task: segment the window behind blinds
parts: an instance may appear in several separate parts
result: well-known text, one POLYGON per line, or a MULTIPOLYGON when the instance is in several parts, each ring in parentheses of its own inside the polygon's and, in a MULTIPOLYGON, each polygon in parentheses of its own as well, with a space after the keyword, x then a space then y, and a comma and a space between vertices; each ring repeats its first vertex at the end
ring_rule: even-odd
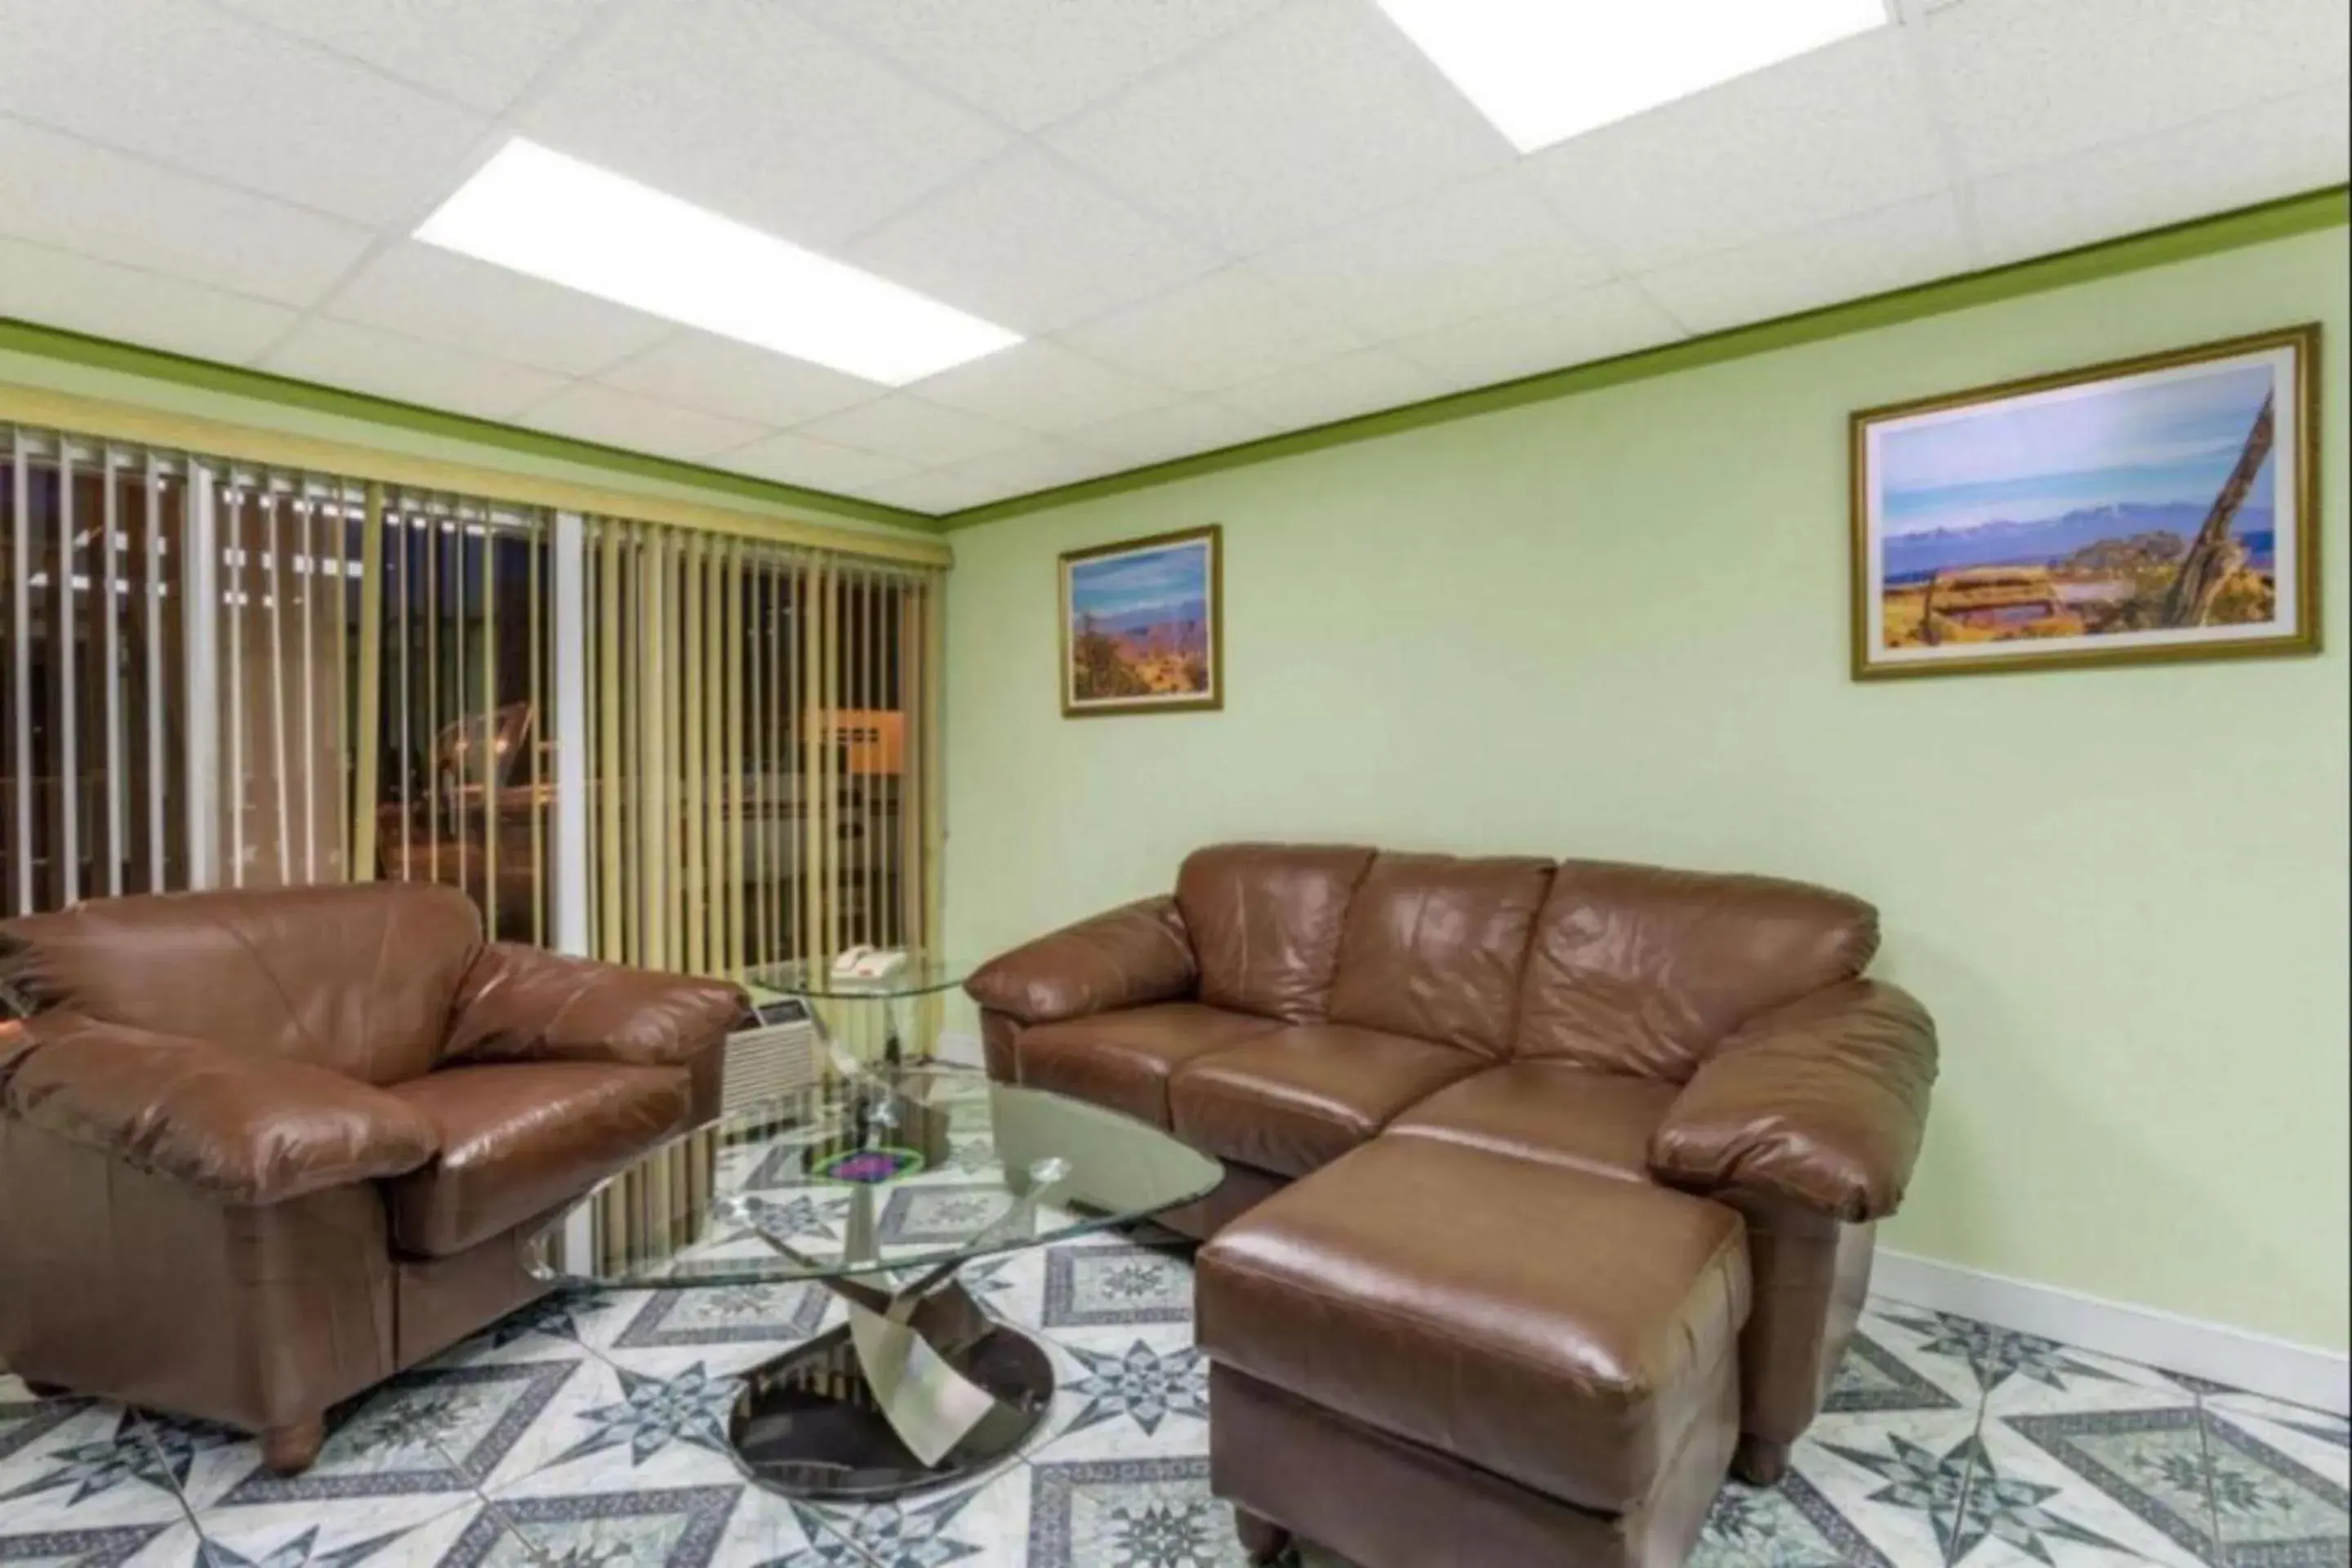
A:
POLYGON ((562 900, 579 901, 588 952, 624 962, 718 974, 866 942, 921 946, 936 924, 936 681, 940 579, 936 572, 621 518, 587 517, 0 425, 0 914, 115 893, 383 878, 440 881, 466 889, 500 937, 557 945, 562 900), (585 790, 583 863, 561 864, 559 760, 568 748, 585 790), (585 570, 577 605, 558 603, 552 552, 562 529, 575 530, 585 570), (586 689, 581 733, 558 732, 555 671, 570 660, 586 689))

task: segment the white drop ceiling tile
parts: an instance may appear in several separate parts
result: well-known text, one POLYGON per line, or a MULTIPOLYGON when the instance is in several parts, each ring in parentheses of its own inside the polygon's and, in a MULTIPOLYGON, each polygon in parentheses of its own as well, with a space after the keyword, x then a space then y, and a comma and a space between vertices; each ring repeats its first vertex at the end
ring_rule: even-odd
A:
POLYGON ((2352 91, 2341 81, 2334 86, 2127 142, 2101 146, 2056 162, 1988 179, 1974 186, 1975 229, 1985 262, 1995 264, 2061 250, 2347 181, 2352 174, 2352 91))
POLYGON ((899 458, 929 468, 956 463, 1021 446, 1034 439, 1032 433, 967 411, 933 403, 910 393, 898 392, 802 426, 800 434, 899 458))
POLYGON ((1969 0, 1931 13, 1925 20, 1922 50, 1943 116, 1969 174, 1979 177, 2033 165, 2108 142, 2121 141, 2321 86, 2343 74, 2352 45, 2352 8, 2339 0, 1969 0))
POLYGON ((1710 331, 1874 295, 1967 271, 1972 258, 1955 200, 1934 197, 1675 265, 1640 277, 1640 285, 1694 331, 1710 331))
POLYGON ((1187 391, 1213 392, 1367 345, 1363 335, 1328 312, 1287 294, 1249 269, 1236 266, 1059 334, 1066 344, 1143 377, 1187 391))
POLYGON ((1578 237, 1519 168, 1514 167, 1371 214, 1255 259, 1251 265, 1297 297, 1314 300, 1376 338, 1394 338, 1601 281, 1612 268, 1578 237))
POLYGON ((356 391, 488 418, 506 419, 562 388, 563 378, 523 365, 335 321, 312 318, 268 354, 259 366, 274 373, 356 391))
POLYGON ((1276 433, 1271 421, 1205 397, 1124 416, 1089 428, 1083 433, 1085 445, 1122 459, 1125 467, 1139 467, 1240 444, 1276 433))
POLYGON ((1142 4, 1076 3, 1067 0, 799 0, 800 7, 814 19, 891 58, 927 82, 955 93, 1007 124, 1031 132, 1066 116, 1269 9, 1280 0, 1169 0, 1142 4))
POLYGON ((866 494, 877 487, 918 471, 917 465, 902 459, 815 439, 787 430, 724 455, 721 466, 730 469, 782 482, 835 493, 866 494))
POLYGON ((1507 165, 1515 156, 1508 143, 1369 0, 1295 0, 1145 81, 1045 132, 1045 142, 1135 202, 1157 210, 1233 256, 1256 254, 1360 215, 1507 165))
POLYGON ((575 376, 592 375, 624 356, 646 348, 675 330, 670 323, 639 311, 423 243, 401 241, 370 262, 325 308, 338 318, 575 376))
POLYGON ((549 432, 622 448, 698 462, 730 452, 772 433, 765 427, 626 393, 594 383, 575 382, 547 401, 520 415, 520 422, 549 432))
POLYGON ((317 299, 360 258, 372 238, 370 230, 180 173, 52 131, 0 119, 0 234, 226 289, 299 306, 317 299))
POLYGON ((1100 187, 1094 180, 1044 150, 1025 145, 950 184, 845 248, 844 259, 1024 333, 1045 333, 1160 292, 1216 268, 1225 258, 1100 187))
POLYGON ((1487 385, 1632 353, 1685 336, 1682 328, 1639 289, 1626 282, 1611 282, 1407 337, 1390 346, 1428 367, 1459 390, 1487 385))
POLYGON ((520 113, 530 134, 553 147, 801 244, 825 250, 881 221, 1006 145, 1007 134, 984 118, 821 29, 775 0, 697 0, 635 5, 557 70, 520 113))
POLYGON ((1226 390, 1219 398, 1282 430, 1295 430, 1421 402, 1457 389, 1447 379, 1405 356, 1386 349, 1370 349, 1302 366, 1226 390))
POLYGON ((493 112, 504 108, 600 10, 599 0, 221 0, 257 21, 361 60, 471 106, 493 112))
POLYGON ((203 175, 364 223, 380 224, 415 217, 462 178, 488 121, 372 70, 194 0, 143 0, 136 6, 47 0, 0 0, 0 101, 13 116, 32 120, 203 175))
POLYGON ((1612 260, 1628 271, 1643 270, 1937 193, 1946 187, 1939 143, 1902 37, 1892 27, 1842 42, 1561 143, 1530 158, 1527 168, 1564 217, 1612 260))
POLYGON ((688 407, 777 426, 789 426, 884 396, 887 387, 793 357, 692 329, 681 329, 656 346, 603 372, 598 381, 688 407))
POLYGON ((1073 432, 1109 419, 1178 401, 1184 395, 1046 341, 1029 341, 927 379, 914 388, 924 398, 1051 435, 1073 432))
POLYGON ((878 485, 866 494, 866 500, 936 516, 972 507, 1011 493, 985 477, 960 473, 951 468, 941 468, 914 474, 878 485))
POLYGON ((984 500, 997 500, 1052 489, 1120 470, 1129 466, 1121 458, 1071 442, 1051 439, 938 469, 940 478, 974 480, 985 489, 984 500))
POLYGON ((0 237, 0 315, 214 360, 236 363, 248 362, 299 318, 286 307, 0 237))

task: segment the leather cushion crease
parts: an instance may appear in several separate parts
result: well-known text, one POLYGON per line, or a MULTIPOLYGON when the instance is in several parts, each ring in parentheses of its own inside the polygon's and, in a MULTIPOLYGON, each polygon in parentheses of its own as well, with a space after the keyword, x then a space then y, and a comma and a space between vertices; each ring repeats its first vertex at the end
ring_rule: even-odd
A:
POLYGON ((1470 1051, 1375 1030, 1328 1023, 1284 1028, 1235 1043, 1190 1062, 1173 1077, 1170 1090, 1171 1127, 1185 1142, 1221 1158, 1284 1174, 1301 1175, 1345 1154, 1377 1133, 1397 1114, 1449 1084, 1478 1071, 1484 1060, 1470 1051))
POLYGON ((84 1145, 114 1152, 131 1167, 183 1181, 228 1203, 275 1204, 323 1188, 398 1175, 425 1163, 438 1146, 434 1127, 391 1093, 304 1062, 271 1062, 197 1040, 107 1024, 68 1012, 37 1015, 24 1028, 34 1047, 9 1078, 0 1106, 21 1121, 84 1145))
POLYGON ((1198 974, 1181 916, 1174 899, 1165 895, 1137 901, 1062 930, 1039 948, 1005 954, 981 967, 967 982, 967 991, 980 1005, 1032 1026, 1189 997, 1196 989, 1198 974))
POLYGON ((574 1061, 446 1068, 388 1091, 436 1134, 440 1152, 430 1163, 385 1185, 394 1242, 405 1252, 421 1257, 448 1257, 509 1229, 625 1165, 684 1121, 689 1099, 687 1075, 677 1068, 574 1061))
POLYGON ((1200 979, 1199 1000, 1221 1008, 1303 1024, 1327 1018, 1346 912, 1354 890, 1373 859, 1373 850, 1350 847, 1238 845, 1196 850, 1179 869, 1174 898, 1191 941, 1200 979))
POLYGON ((1500 1058, 1508 1047, 1520 963, 1552 874, 1551 862, 1528 858, 1459 859, 1444 856, 1382 854, 1371 863, 1349 904, 1331 1006, 1333 1021, 1402 1034, 1500 1058))
POLYGON ((1117 1109, 1165 1129, 1171 1125, 1169 1085, 1175 1071, 1191 1061, 1281 1028, 1277 1021, 1183 1002, 1139 1005, 1029 1027, 1020 1037, 1023 1083, 1117 1109))
POLYGON ((462 892, 427 884, 358 884, 270 889, 153 895, 87 901, 67 910, 0 921, 0 972, 41 1010, 58 1008, 162 1034, 197 1032, 223 1047, 308 1062, 380 1087, 429 1070, 443 1043, 452 993, 481 947, 480 917, 462 892))
POLYGON ((459 1061, 603 1061, 644 1066, 678 1065, 740 1020, 745 1008, 741 992, 721 982, 637 971, 509 942, 491 942, 482 949, 457 986, 441 1059, 459 1061))
POLYGON ((1843 894, 1769 878, 1695 873, 1592 861, 1564 861, 1557 870, 1525 965, 1516 1054, 1567 1059, 1595 1068, 1683 1083, 1724 1037, 1747 1019, 1861 973, 1878 945, 1877 914, 1868 904, 1843 894))

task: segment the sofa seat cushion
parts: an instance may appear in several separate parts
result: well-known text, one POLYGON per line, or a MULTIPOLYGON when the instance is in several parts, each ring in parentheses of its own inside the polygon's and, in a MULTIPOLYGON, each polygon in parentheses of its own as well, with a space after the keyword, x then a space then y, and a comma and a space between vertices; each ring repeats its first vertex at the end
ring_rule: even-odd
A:
POLYGON ((1590 1072, 1563 1063, 1522 1062, 1494 1068, 1449 1087, 1408 1110, 1390 1126, 1391 1133, 1442 1140, 1606 1176, 1646 1182, 1648 1141, 1677 1093, 1675 1086, 1644 1079, 1590 1072))
POLYGON ((1213 1362, 1383 1432, 1434 1448, 1580 1507, 1615 1514, 1636 1508, 1669 1471, 1698 1421, 1721 1419, 1750 1290, 1741 1221, 1731 1210, 1705 1199, 1426 1138, 1385 1136, 1270 1198, 1221 1233, 1199 1253, 1196 1290, 1199 1343, 1213 1362))
POLYGON ((688 1073, 682 1068, 577 1063, 533 1063, 447 1068, 388 1089, 418 1111, 440 1131, 441 1153, 422 1169, 383 1184, 396 1247, 411 1256, 446 1257, 465 1250, 572 1199, 681 1128, 690 1103, 688 1073))
POLYGON ((1123 1111, 1165 1129, 1170 1125, 1169 1080, 1177 1068, 1201 1057, 1228 1048, 1281 1027, 1277 1021, 1192 1003, 1172 1003, 1125 1009, 1030 1027, 1020 1034, 1017 1048, 1020 1082, 1123 1111))
POLYGON ((1361 1144, 1410 1106, 1486 1065, 1486 1059, 1472 1052, 1370 1029, 1339 1025, 1307 1025, 1283 1028, 1202 1058, 1179 1069, 1170 1087, 1171 1127, 1186 1143, 1219 1157, 1279 1174, 1302 1176, 1361 1144))

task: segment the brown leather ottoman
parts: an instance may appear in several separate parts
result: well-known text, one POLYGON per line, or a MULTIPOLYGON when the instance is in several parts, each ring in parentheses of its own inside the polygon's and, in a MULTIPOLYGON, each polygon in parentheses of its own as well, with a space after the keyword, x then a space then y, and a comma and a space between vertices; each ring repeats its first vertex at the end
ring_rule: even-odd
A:
POLYGON ((1198 1256, 1198 1334, 1213 1365, 1212 1484, 1236 1506, 1255 1561, 1269 1561, 1293 1532, 1368 1568, 1536 1568, 1681 1563, 1727 1470, 1738 1430, 1737 1343, 1750 1300, 1742 1220, 1707 1200, 1430 1140, 1376 1140, 1271 1198, 1228 1227, 1198 1256))

